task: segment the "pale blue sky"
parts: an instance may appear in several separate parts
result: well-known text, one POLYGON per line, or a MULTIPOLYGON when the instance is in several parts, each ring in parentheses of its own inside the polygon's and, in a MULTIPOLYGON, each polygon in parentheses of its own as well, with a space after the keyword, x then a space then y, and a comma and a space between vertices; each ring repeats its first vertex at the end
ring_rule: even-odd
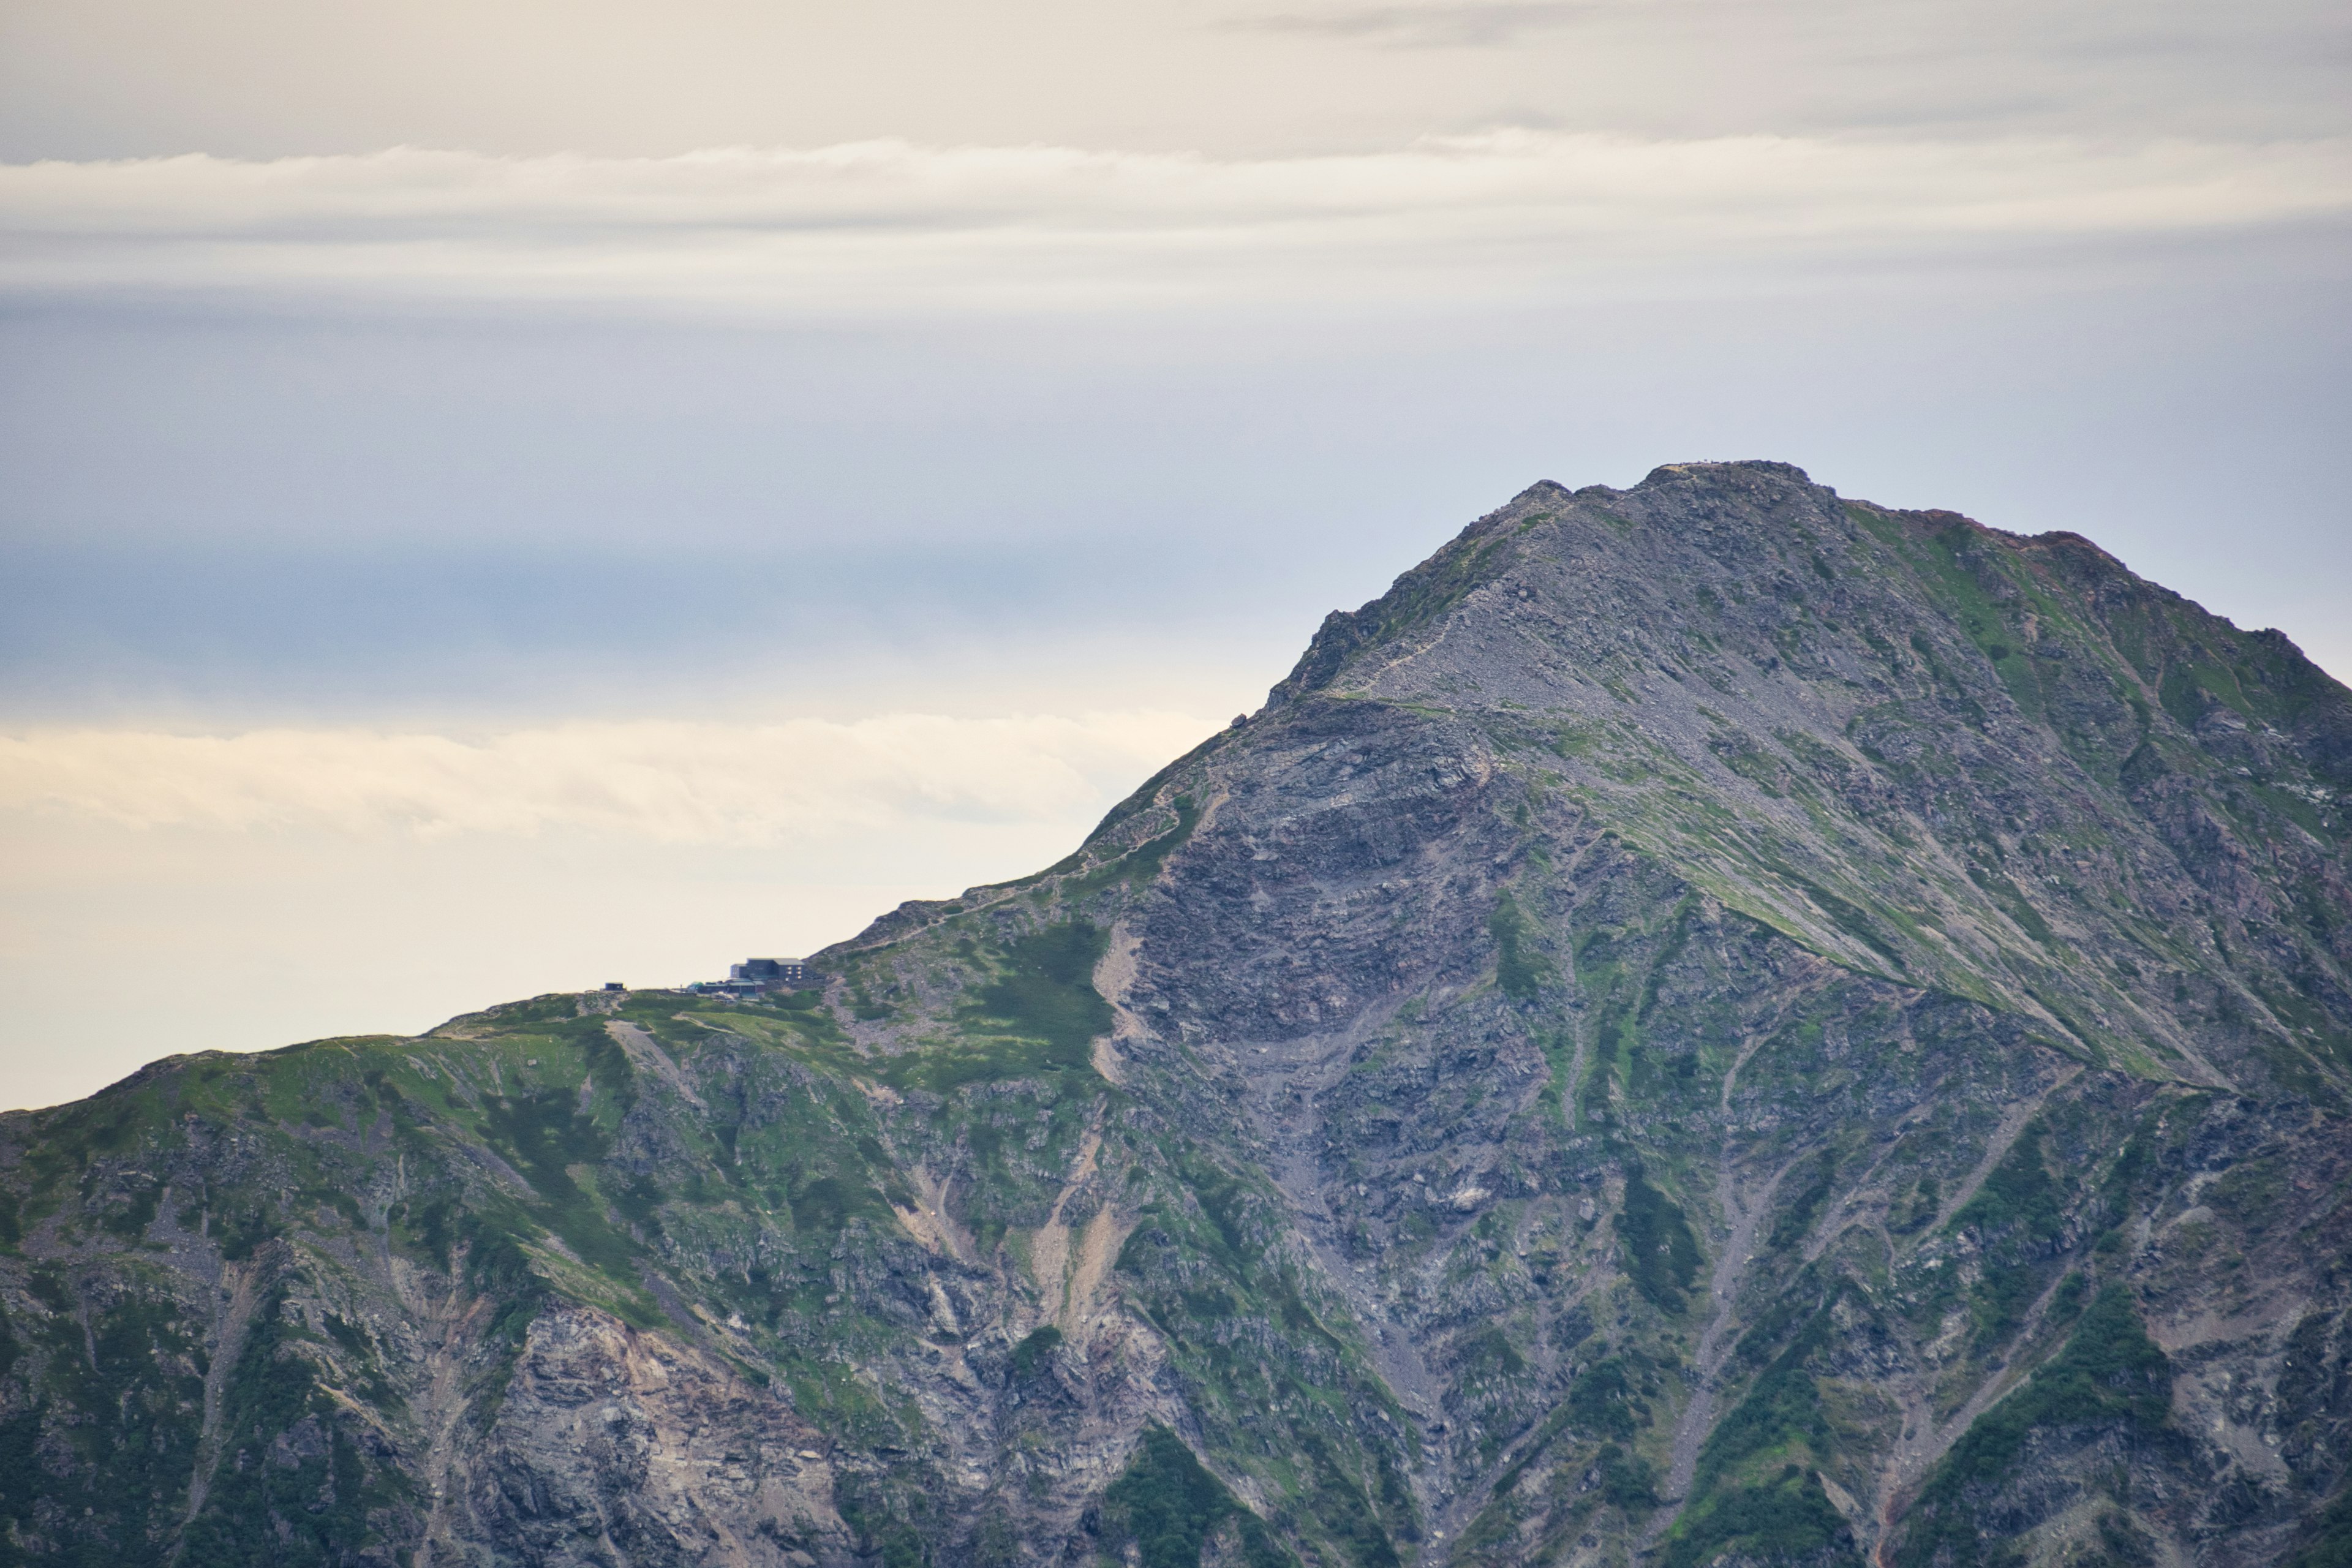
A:
POLYGON ((2340 6, 1712 4, 937 7, 416 5, 344 15, 294 5, 37 0, 0 20, 0 978, 18 1003, 0 1032, 0 1105, 80 1094, 161 1051, 423 1026, 499 997, 614 978, 665 983, 843 937, 882 908, 1051 860, 1155 761, 1264 694, 1327 610, 1365 600, 1471 519, 1537 479, 1623 484, 1682 458, 1778 457, 1855 496, 2090 535, 2145 574, 2352 673, 2346 268, 2351 195, 2340 6))

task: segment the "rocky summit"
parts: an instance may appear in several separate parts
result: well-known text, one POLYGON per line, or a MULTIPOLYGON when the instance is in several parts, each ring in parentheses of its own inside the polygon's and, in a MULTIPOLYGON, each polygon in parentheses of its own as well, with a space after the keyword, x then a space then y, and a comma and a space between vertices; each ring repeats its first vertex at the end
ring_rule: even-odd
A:
POLYGON ((740 998, 672 992, 549 995, 460 1017, 426 1034, 168 1058, 82 1103, 0 1120, 0 1562, 78 1564, 1176 1565, 2333 1565, 2352 1562, 2352 697, 2276 632, 2244 633, 2069 533, 2014 537, 1958 516, 1850 502, 1784 463, 1675 464, 1625 490, 1538 484, 1319 633, 1266 704, 1141 785, 1068 858, 1028 879, 900 909, 811 962, 809 984, 740 998))

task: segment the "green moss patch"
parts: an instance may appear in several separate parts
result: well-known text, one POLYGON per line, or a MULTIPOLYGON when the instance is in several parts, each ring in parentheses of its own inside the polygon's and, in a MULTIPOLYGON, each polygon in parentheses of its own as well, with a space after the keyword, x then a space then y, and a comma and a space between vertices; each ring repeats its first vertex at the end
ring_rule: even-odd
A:
POLYGON ((1157 1425, 1148 1427, 1127 1469, 1105 1494, 1100 1513, 1100 1540, 1115 1552, 1134 1545, 1142 1568, 1198 1568, 1211 1538, 1231 1524, 1245 1568, 1296 1568, 1296 1559, 1273 1540, 1262 1521, 1243 1506, 1174 1434, 1157 1425))
POLYGON ((1627 1169, 1623 1211, 1619 1220, 1619 1238, 1627 1274, 1644 1299, 1662 1310, 1679 1313, 1702 1266, 1702 1254, 1681 1206, 1648 1183, 1638 1163, 1627 1169))

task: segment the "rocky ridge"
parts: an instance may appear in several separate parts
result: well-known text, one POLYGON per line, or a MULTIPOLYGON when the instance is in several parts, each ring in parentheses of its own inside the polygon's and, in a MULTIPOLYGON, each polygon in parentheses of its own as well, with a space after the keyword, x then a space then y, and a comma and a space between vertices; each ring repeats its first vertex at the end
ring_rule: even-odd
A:
POLYGON ((1848 1564, 2334 1563, 2351 1548, 2346 1092, 2352 1084, 2352 698, 2275 633, 2242 633, 2067 533, 2022 540, 1952 515, 1851 503, 1784 464, 1671 465, 1627 491, 1538 485, 1474 525, 1362 611, 1330 617, 1265 707, 1149 781, 1064 862, 1028 879, 902 909, 815 961, 824 985, 749 1005, 671 993, 544 997, 460 1018, 426 1035, 168 1059, 78 1105, 0 1118, 0 1561, 188 1563, 1462 1563, 1848 1564))

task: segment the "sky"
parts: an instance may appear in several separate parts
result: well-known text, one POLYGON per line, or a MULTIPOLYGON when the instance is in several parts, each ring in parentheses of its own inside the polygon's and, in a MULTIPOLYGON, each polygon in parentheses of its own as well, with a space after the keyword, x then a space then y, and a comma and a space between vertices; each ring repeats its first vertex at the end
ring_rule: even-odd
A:
POLYGON ((2351 13, 2340 5, 1847 0, 1145 0, 1130 5, 565 0, 0 0, 0 1108, 79 1097, 163 1054, 422 1028, 487 1003, 612 981, 672 984, 847 938, 882 910, 1049 864, 1157 766, 1265 697, 1328 609, 1360 605, 1469 521, 1538 479, 1625 486, 1669 460, 1768 456, 1884 504, 1949 508, 2020 533, 2069 528, 2245 626, 2278 626, 2339 677, 2352 674, 2351 13))

